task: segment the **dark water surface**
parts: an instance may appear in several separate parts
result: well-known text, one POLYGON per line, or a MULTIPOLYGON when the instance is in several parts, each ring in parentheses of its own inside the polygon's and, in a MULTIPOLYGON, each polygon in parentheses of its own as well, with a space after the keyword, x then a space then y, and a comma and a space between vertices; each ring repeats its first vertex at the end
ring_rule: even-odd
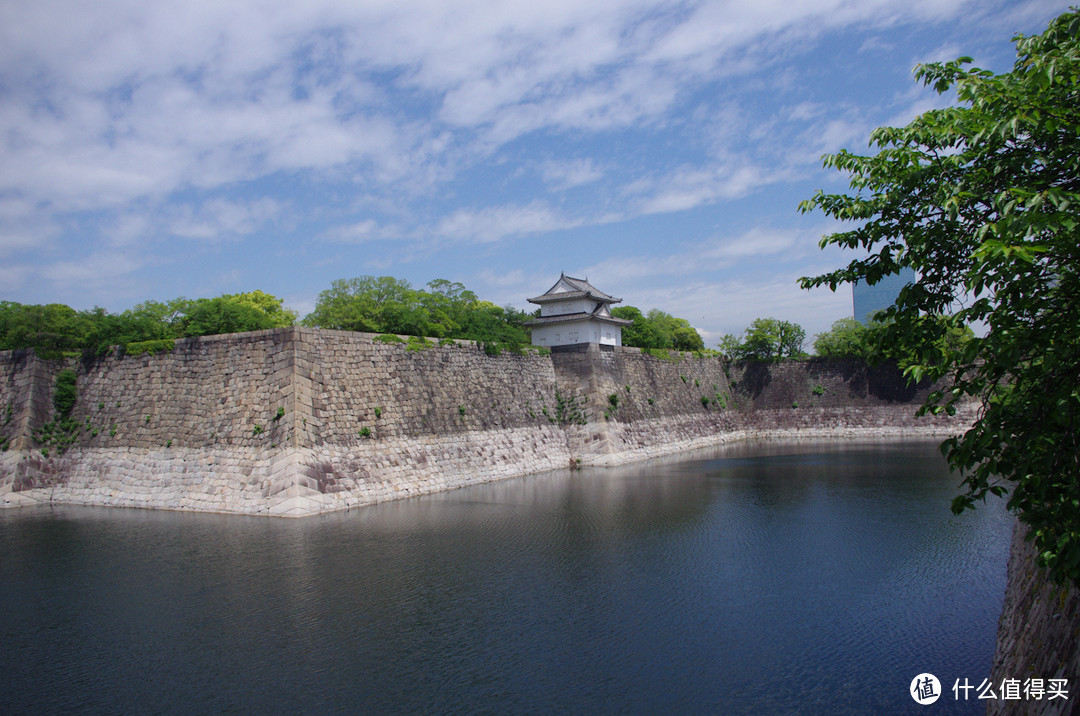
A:
POLYGON ((957 677, 977 683, 988 676, 1003 593, 1010 521, 999 500, 958 518, 947 510, 957 485, 932 443, 743 444, 689 459, 611 470, 541 475, 298 521, 248 517, 91 508, 43 508, 0 512, 0 713, 320 712, 979 713, 979 702, 957 703, 949 689, 957 677), (919 672, 935 673, 947 693, 935 705, 921 708, 908 695, 909 682, 919 672))

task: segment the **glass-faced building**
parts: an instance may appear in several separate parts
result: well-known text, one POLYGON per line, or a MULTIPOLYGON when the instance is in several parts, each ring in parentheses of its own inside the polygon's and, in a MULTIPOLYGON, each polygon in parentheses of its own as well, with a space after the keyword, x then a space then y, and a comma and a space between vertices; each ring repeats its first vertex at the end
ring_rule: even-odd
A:
POLYGON ((884 277, 875 284, 871 286, 862 281, 855 283, 852 289, 853 294, 854 318, 865 325, 870 321, 874 314, 894 304, 899 295, 900 290, 909 283, 913 283, 918 279, 914 270, 905 266, 900 273, 884 277))

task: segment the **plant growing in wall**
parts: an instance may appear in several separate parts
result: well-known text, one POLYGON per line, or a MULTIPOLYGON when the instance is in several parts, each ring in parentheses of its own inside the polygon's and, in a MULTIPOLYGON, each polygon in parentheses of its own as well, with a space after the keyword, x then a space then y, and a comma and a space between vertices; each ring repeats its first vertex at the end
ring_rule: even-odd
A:
MULTIPOLYGON (((52 404, 56 412, 53 419, 34 432, 32 436, 36 442, 44 445, 42 455, 48 458, 50 446, 56 448, 57 454, 62 455, 77 438, 78 434, 84 427, 82 423, 71 418, 70 414, 77 400, 77 377, 74 370, 65 369, 56 374, 52 404)), ((86 425, 89 429, 89 420, 86 425)))
POLYGON ((381 406, 375 406, 374 409, 374 415, 376 420, 380 419, 382 414, 382 410, 383 410, 381 406))
POLYGON ((435 347, 435 343, 427 340, 426 338, 419 336, 410 336, 407 341, 406 350, 413 352, 421 352, 429 349, 435 347))
POLYGON ((54 387, 53 404, 58 414, 62 417, 67 417, 73 408, 77 399, 77 379, 75 371, 70 369, 64 369, 57 374, 54 387))
POLYGON ((574 396, 567 397, 562 395, 557 387, 555 393, 556 403, 556 409, 554 422, 560 425, 574 424, 585 425, 588 421, 583 407, 585 402, 584 397, 579 404, 578 397, 574 396))
MULTIPOLYGON (((466 414, 466 410, 465 406, 459 404, 458 407, 458 411, 460 416, 464 417, 466 414)), ((545 409, 545 415, 546 413, 546 407, 545 409)))
POLYGON ((706 410, 708 410, 710 401, 710 397, 703 395, 700 400, 703 406, 706 410))
POLYGON ((285 407, 279 407, 273 419, 275 421, 277 421, 284 417, 285 413, 285 407))
POLYGON ((613 393, 608 396, 608 407, 605 412, 605 419, 608 420, 614 415, 619 406, 619 397, 617 393, 613 393))
POLYGON ((824 395, 825 391, 824 387, 818 383, 812 390, 812 394, 816 396, 820 396, 824 395))
POLYGON ((252 436, 256 436, 260 434, 264 431, 263 426, 259 424, 255 424, 252 431, 252 436))

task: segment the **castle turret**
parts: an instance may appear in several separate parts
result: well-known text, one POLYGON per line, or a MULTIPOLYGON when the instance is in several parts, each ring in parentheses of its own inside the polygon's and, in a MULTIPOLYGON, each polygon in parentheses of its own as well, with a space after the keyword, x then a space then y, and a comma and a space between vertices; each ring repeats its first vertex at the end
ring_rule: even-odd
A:
POLYGON ((543 295, 526 300, 540 306, 540 317, 526 323, 532 330, 532 344, 552 348, 592 343, 604 346, 622 346, 621 331, 623 326, 630 325, 632 321, 616 318, 610 313, 610 305, 620 303, 622 299, 612 297, 591 285, 587 279, 580 279, 567 276, 563 272, 557 282, 543 295))

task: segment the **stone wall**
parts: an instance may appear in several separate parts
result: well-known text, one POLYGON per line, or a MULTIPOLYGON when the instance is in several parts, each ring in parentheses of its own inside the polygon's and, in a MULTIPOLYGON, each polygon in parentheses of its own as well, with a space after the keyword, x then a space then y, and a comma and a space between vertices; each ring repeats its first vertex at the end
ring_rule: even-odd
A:
POLYGON ((31 434, 42 425, 44 418, 51 409, 52 384, 54 371, 60 369, 36 356, 31 350, 0 352, 0 422, 0 450, 26 450, 32 447, 31 434))
POLYGON ((617 464, 741 438, 782 435, 937 434, 956 430, 967 417, 950 420, 914 419, 914 409, 927 390, 903 392, 894 372, 878 375, 858 365, 814 362, 729 367, 716 357, 671 354, 658 357, 633 349, 489 355, 470 342, 386 342, 372 335, 296 327, 251 333, 178 340, 171 352, 133 356, 116 353, 88 361, 43 361, 27 351, 0 354, 0 419, 9 450, 0 454, 0 502, 46 501, 299 516, 578 464, 617 464), (78 374, 78 396, 63 445, 34 433, 44 427, 56 434, 51 398, 56 372, 72 366, 78 374))
POLYGON ((1017 679, 1022 683, 1028 679, 1061 679, 1068 679, 1069 699, 1007 701, 1001 700, 987 701, 987 714, 1006 714, 1021 711, 1026 714, 1052 715, 1075 713, 1080 695, 1080 592, 1074 587, 1055 585, 1035 563, 1036 551, 1033 544, 1024 539, 1026 528, 1018 522, 1014 528, 1008 566, 1007 588, 999 628, 991 680, 998 687, 1006 678, 1017 679))
POLYGON ((951 434, 974 419, 974 405, 955 417, 915 417, 916 410, 934 386, 926 384, 909 389, 896 368, 871 369, 857 362, 795 361, 777 364, 759 363, 728 365, 717 357, 686 353, 653 355, 631 347, 605 353, 592 347, 591 351, 553 354, 552 358, 563 393, 587 396, 589 421, 587 426, 570 426, 567 432, 571 453, 582 464, 606 465, 619 464, 737 439, 788 436, 816 437, 951 434))

